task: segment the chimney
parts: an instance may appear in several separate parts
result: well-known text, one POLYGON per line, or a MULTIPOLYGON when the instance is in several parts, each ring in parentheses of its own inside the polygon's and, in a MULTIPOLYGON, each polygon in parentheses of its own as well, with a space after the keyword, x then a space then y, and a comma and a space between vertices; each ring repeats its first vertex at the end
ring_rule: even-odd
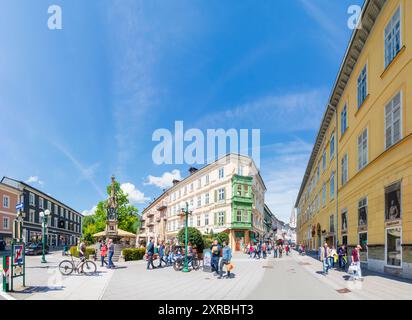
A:
POLYGON ((181 181, 175 179, 171 182, 173 182, 173 186, 174 186, 180 182, 181 181))
POLYGON ((194 167, 190 167, 189 170, 190 175, 191 175, 197 171, 198 171, 198 169, 194 167))

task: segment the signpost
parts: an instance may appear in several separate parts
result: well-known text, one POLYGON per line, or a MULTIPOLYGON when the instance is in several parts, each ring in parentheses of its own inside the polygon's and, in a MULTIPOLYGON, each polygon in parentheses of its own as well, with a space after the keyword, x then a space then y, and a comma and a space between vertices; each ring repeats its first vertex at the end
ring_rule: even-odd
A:
POLYGON ((25 246, 23 242, 12 243, 10 262, 10 291, 13 291, 13 281, 15 278, 22 277, 23 279, 23 286, 25 286, 25 246))

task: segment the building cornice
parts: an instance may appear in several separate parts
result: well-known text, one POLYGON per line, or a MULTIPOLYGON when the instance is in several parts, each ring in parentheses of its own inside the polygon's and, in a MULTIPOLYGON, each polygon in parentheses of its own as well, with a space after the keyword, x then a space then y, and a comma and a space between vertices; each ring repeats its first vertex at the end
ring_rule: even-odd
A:
POLYGON ((339 70, 324 114, 306 170, 303 179, 295 204, 296 209, 298 207, 302 195, 308 181, 316 159, 322 146, 326 133, 338 106, 344 92, 347 84, 351 77, 354 69, 378 17, 387 0, 366 0, 362 9, 360 22, 362 27, 359 29, 355 29, 352 35, 348 46, 346 50, 344 58, 339 70))

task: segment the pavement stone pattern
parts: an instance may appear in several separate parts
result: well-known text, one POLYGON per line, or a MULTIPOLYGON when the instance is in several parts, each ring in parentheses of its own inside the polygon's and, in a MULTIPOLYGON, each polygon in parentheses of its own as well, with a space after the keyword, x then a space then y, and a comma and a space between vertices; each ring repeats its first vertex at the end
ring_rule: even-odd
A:
POLYGON ((58 263, 64 259, 59 252, 47 255, 47 265, 40 263, 41 256, 27 257, 27 273, 26 284, 28 288, 16 287, 16 292, 10 293, 15 299, 44 300, 61 300, 65 299, 74 300, 97 299, 110 300, 118 299, 129 300, 147 300, 151 299, 162 300, 235 300, 239 299, 254 300, 272 300, 307 299, 311 300, 408 299, 412 299, 412 281, 390 277, 366 271, 364 273, 364 281, 350 281, 347 273, 336 270, 330 270, 328 275, 322 275, 322 263, 315 258, 308 256, 300 256, 294 251, 292 255, 276 259, 271 256, 266 259, 254 260, 243 254, 235 254, 232 261, 235 266, 233 271, 234 277, 230 279, 218 279, 212 274, 200 270, 187 273, 177 272, 171 267, 146 271, 146 261, 119 262, 116 269, 101 268, 98 263, 98 274, 94 276, 77 275, 61 276, 57 268, 58 263))

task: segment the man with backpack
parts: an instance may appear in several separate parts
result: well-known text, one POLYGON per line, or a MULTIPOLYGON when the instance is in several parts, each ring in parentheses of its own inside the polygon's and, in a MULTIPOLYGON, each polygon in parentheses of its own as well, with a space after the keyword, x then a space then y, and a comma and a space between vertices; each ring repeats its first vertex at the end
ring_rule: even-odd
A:
POLYGON ((156 268, 153 263, 153 258, 155 251, 154 241, 153 238, 151 238, 148 244, 146 252, 147 256, 147 270, 151 269, 150 268, 150 266, 154 269, 156 268))
POLYGON ((210 248, 212 255, 211 262, 212 272, 215 271, 217 276, 218 274, 219 276, 219 260, 221 251, 221 247, 218 242, 218 240, 214 240, 214 241, 210 248))

